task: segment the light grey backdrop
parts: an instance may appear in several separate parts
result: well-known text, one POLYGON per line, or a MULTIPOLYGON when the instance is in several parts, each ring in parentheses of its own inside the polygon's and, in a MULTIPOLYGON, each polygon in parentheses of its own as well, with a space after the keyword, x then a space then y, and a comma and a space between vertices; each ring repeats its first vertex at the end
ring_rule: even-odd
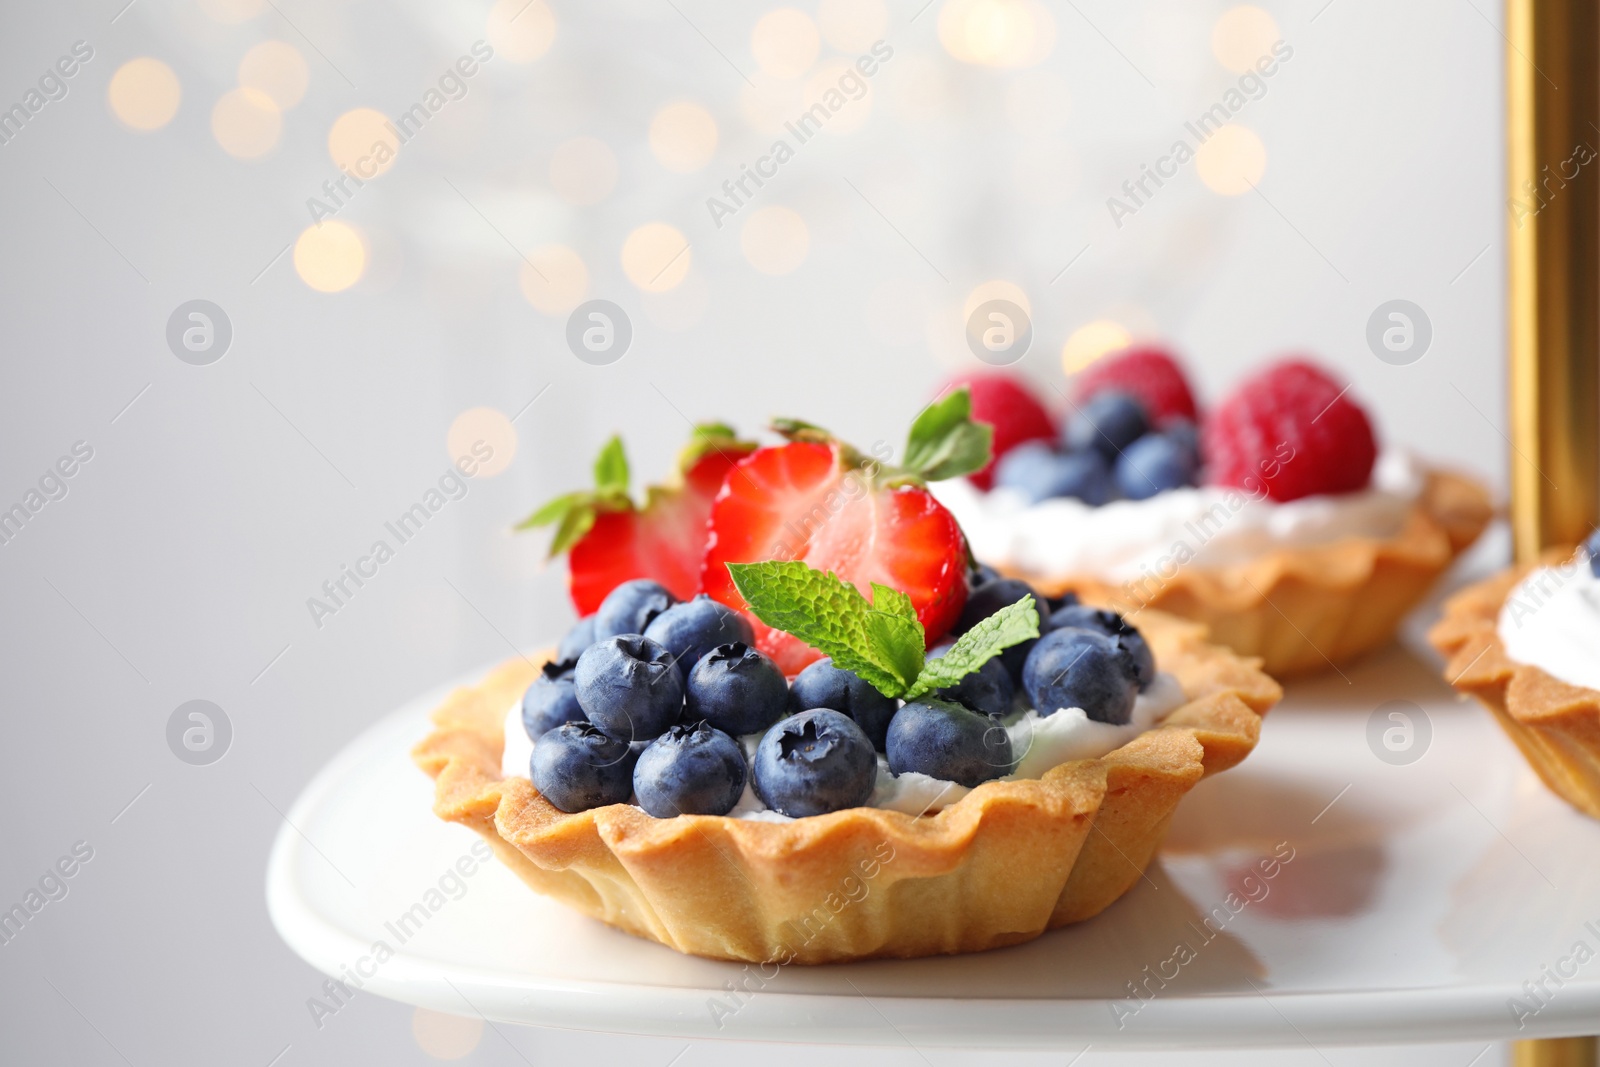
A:
MULTIPOLYGON (((542 539, 508 532, 534 503, 580 484, 606 435, 624 429, 638 476, 661 477, 690 420, 726 418, 751 431, 772 414, 799 414, 859 440, 894 439, 943 374, 966 365, 961 309, 976 286, 1004 279, 1033 305, 1034 343, 1020 367, 1043 383, 1059 382, 1061 348, 1080 326, 1105 319, 1176 344, 1208 399, 1268 355, 1313 352, 1351 381, 1389 439, 1505 481, 1500 12, 1475 0, 1264 2, 1293 53, 1235 117, 1266 149, 1256 189, 1218 196, 1189 164, 1119 228, 1105 203, 1238 81, 1211 52, 1219 0, 1079 0, 1031 8, 1041 62, 1011 70, 959 62, 939 40, 944 0, 887 0, 884 62, 859 130, 820 134, 719 229, 704 202, 772 143, 757 114, 793 107, 795 86, 853 50, 829 46, 799 83, 765 75, 750 36, 765 7, 662 0, 542 3, 517 19, 555 19, 548 50, 521 63, 522 28, 338 216, 366 240, 364 276, 344 292, 316 292, 298 276, 291 245, 311 221, 306 202, 335 171, 326 146, 330 126, 353 107, 400 113, 520 4, 261 0, 75 0, 0 6, 0 107, 18 103, 79 40, 94 54, 0 151, 1 509, 19 503, 78 441, 93 454, 0 550, 6 731, 0 905, 18 901, 78 840, 94 856, 0 953, 0 1032, 7 1062, 260 1063, 427 1062, 410 1008, 365 995, 318 1031, 304 1005, 321 980, 274 936, 262 901, 266 850, 297 790, 345 741, 408 696, 567 625, 561 567, 542 564, 542 539), (501 474, 476 480, 319 628, 305 604, 444 473, 451 423, 478 406, 514 415, 515 457, 501 474), (310 81, 267 155, 240 160, 220 147, 212 116, 249 48, 283 40, 303 56, 310 81), (565 347, 565 319, 526 300, 518 277, 553 244, 585 262, 585 296, 617 301, 635 326, 631 350, 612 367, 586 366, 565 347), (107 104, 112 74, 141 55, 166 63, 182 90, 175 116, 149 133, 129 129, 107 104), (720 130, 714 157, 690 174, 665 170, 648 144, 652 115, 673 99, 701 105, 720 130), (687 276, 670 292, 644 294, 620 260, 627 234, 649 221, 672 225, 689 245, 687 276), (1432 321, 1432 347, 1408 366, 1381 363, 1365 342, 1369 315, 1392 298, 1414 301, 1432 321), (744 222, 769 206, 793 210, 809 235, 804 262, 784 275, 763 274, 746 258, 744 222), (198 698, 222 707, 234 733, 223 760, 191 767, 168 750, 167 722, 179 704, 198 698), (222 307, 234 335, 224 358, 203 367, 179 361, 165 339, 173 309, 197 298, 222 307), (574 136, 603 141, 617 174, 605 196, 605 152, 590 178, 551 180, 552 157, 574 136)), ((679 1043, 527 1031, 484 1035, 467 1062, 510 1063, 592 1055, 667 1064, 679 1043)), ((679 1062, 804 1061, 798 1050, 695 1046, 679 1062)), ((861 1054, 863 1062, 922 1063, 917 1054, 861 1054)), ((828 27, 838 5, 797 4, 828 27)), ((936 1064, 1005 1059, 928 1052, 936 1064)), ((1437 1062, 1465 1062, 1477 1049, 1442 1049, 1437 1062)))

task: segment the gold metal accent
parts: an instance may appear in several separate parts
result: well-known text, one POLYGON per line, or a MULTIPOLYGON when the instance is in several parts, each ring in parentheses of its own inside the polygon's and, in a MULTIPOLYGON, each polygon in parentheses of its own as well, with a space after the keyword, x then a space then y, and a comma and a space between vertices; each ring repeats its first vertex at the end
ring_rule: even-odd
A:
POLYGON ((1600 0, 1506 0, 1507 76, 1508 244, 1512 522, 1518 560, 1530 561, 1545 547, 1581 541, 1600 519, 1600 0))
POLYGON ((1513 1045, 1513 1067, 1595 1067, 1597 1060, 1597 1039, 1589 1037, 1517 1041, 1513 1045))

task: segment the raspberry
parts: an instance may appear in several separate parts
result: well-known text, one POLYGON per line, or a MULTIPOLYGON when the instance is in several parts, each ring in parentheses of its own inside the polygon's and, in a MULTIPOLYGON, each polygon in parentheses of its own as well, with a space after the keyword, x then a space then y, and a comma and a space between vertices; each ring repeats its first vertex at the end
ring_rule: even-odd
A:
POLYGON ((1138 346, 1101 358, 1078 374, 1075 385, 1075 403, 1080 406, 1100 391, 1115 389, 1132 394, 1143 404, 1153 423, 1159 428, 1176 418, 1198 421, 1196 404, 1183 372, 1173 356, 1166 350, 1155 346, 1138 346))
POLYGON ((963 384, 969 388, 972 401, 972 420, 993 425, 992 461, 981 470, 969 476, 970 480, 982 490, 991 489, 996 461, 1015 447, 1030 440, 1055 439, 1056 428, 1050 413, 1019 378, 1002 372, 986 372, 963 376, 947 382, 940 395, 963 384))
POLYGON ((1366 412, 1347 396, 1339 383, 1310 362, 1294 359, 1279 362, 1241 384, 1207 419, 1202 434, 1208 484, 1237 487, 1284 502, 1311 495, 1353 492, 1367 486, 1378 448, 1366 412))

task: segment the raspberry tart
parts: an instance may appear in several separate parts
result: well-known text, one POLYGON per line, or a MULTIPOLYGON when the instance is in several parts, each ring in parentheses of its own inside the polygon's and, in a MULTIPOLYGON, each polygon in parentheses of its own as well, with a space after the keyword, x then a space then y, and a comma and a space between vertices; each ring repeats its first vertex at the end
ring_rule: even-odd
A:
POLYGON ((927 484, 981 470, 990 461, 991 428, 971 420, 970 394, 960 389, 919 416, 899 468, 857 451, 809 423, 778 422, 785 443, 756 449, 717 426, 697 432, 678 485, 652 492, 644 509, 629 501, 621 445, 610 444, 596 467, 596 491, 570 495, 534 514, 531 525, 555 525, 582 617, 556 649, 510 661, 445 702, 413 757, 436 781, 436 814, 476 830, 529 886, 611 926, 697 956, 783 964, 965 952, 1018 943, 1104 910, 1141 878, 1181 797, 1197 782, 1244 759, 1281 690, 1251 662, 1206 641, 1202 627, 1153 610, 1128 619, 972 565, 961 529, 927 484), (693 489, 692 471, 726 450, 722 485, 709 497, 693 489), (684 564, 697 539, 702 571, 691 588, 684 564), (705 514, 698 539, 682 519, 691 508, 705 514))
POLYGON ((1576 552, 1552 551, 1537 564, 1515 567, 1459 592, 1446 603, 1443 617, 1430 632, 1430 640, 1448 659, 1444 676, 1460 691, 1472 695, 1487 707, 1548 787, 1584 814, 1600 819, 1600 534, 1599 530, 1576 552))
MULTIPOLYGON (((1380 451, 1371 420, 1346 387, 1306 359, 1284 360, 1251 377, 1208 413, 1201 413, 1179 364, 1161 348, 1145 347, 1106 357, 1078 375, 1059 437, 1038 435, 1038 417, 1049 412, 1036 401, 1024 420, 1028 436, 999 434, 1012 445, 995 460, 989 485, 971 479, 943 482, 934 491, 964 527, 977 558, 1050 594, 1073 591, 1132 617, 1150 608, 1203 622, 1213 637, 1280 676, 1336 667, 1383 643, 1449 564, 1476 539, 1493 514, 1485 489, 1467 477, 1425 465, 1400 450, 1380 451)), ((973 382, 975 418, 1017 419, 1018 401, 994 402, 993 372, 973 382)))

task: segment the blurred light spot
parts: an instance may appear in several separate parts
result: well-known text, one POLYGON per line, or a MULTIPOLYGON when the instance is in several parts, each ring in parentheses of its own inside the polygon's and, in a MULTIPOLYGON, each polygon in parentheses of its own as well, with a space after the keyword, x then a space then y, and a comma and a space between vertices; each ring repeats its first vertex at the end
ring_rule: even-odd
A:
POLYGON ((486 34, 489 43, 495 50, 497 55, 516 63, 532 62, 545 54, 553 43, 557 25, 555 14, 542 0, 499 0, 488 14, 486 34))
POLYGON ((1074 374, 1108 353, 1127 347, 1132 338, 1124 327, 1112 320, 1095 320, 1079 328, 1069 336, 1062 349, 1062 365, 1066 374, 1074 374))
POLYGON ((238 73, 240 86, 263 92, 272 99, 281 110, 291 109, 303 98, 309 81, 309 71, 305 58, 293 45, 277 40, 267 40, 250 49, 240 62, 238 73))
POLYGON ((113 75, 107 89, 108 103, 115 116, 132 129, 146 132, 159 129, 171 121, 179 106, 181 91, 177 76, 166 63, 151 57, 138 57, 123 64, 113 75))
POLYGON ((709 288, 700 272, 690 272, 682 284, 665 293, 644 293, 641 298, 642 310, 654 325, 668 332, 680 332, 690 329, 701 321, 709 303, 709 288))
POLYGON ((1022 67, 1037 64, 1053 50, 1055 35, 1054 19, 1038 0, 947 0, 939 13, 938 32, 941 43, 952 57, 967 63, 999 67, 1022 67))
POLYGON ((820 40, 816 24, 804 12, 791 8, 778 8, 761 17, 751 31, 751 50, 760 68, 770 76, 781 79, 794 79, 805 73, 816 60, 820 50, 820 40))
POLYGON ((746 258, 757 270, 770 275, 789 274, 803 263, 809 251, 810 237, 805 221, 798 213, 786 207, 775 206, 759 209, 750 215, 741 232, 741 249, 746 258))
POLYGON ((624 271, 631 282, 645 292, 664 292, 678 285, 689 272, 693 256, 688 241, 680 231, 665 222, 649 222, 629 233, 621 249, 620 260, 624 271))
POLYGON ((561 245, 546 245, 531 251, 521 265, 519 283, 522 294, 537 310, 550 315, 564 315, 582 302, 588 291, 589 275, 585 262, 576 251, 561 245))
POLYGON ((875 42, 885 37, 888 28, 889 18, 887 6, 880 0, 821 0, 818 14, 822 35, 833 48, 846 53, 866 53, 875 42))
MULTIPOLYGON (((507 416, 493 407, 479 407, 464 411, 453 421, 447 433, 447 453, 452 463, 468 462, 477 464, 473 477, 493 477, 507 469, 515 455, 518 441, 516 430, 507 416)), ((475 1033, 472 1040, 457 1056, 445 1056, 437 1052, 428 1051, 440 1058, 456 1058, 469 1052, 477 1043, 475 1033)), ((452 1016, 437 1016, 457 1023, 469 1021, 452 1016)), ((423 1041, 418 1032, 419 1045, 423 1041)))
POLYGON ((271 97, 257 89, 245 87, 229 91, 218 100, 211 113, 212 134, 226 153, 239 159, 254 159, 266 154, 277 144, 282 128, 281 112, 271 97))
POLYGON ((846 134, 858 130, 870 118, 873 100, 872 83, 860 75, 853 65, 842 60, 834 60, 824 65, 806 84, 802 105, 804 113, 795 123, 812 130, 818 125, 829 133, 846 134), (827 118, 818 110, 819 106, 827 111, 827 118))
POLYGON ((718 143, 718 128, 714 117, 702 106, 688 101, 678 101, 666 105, 656 112, 649 127, 649 142, 653 154, 666 169, 679 173, 689 173, 699 170, 711 160, 718 143))
POLYGON ((367 256, 365 245, 359 232, 348 224, 332 218, 307 227, 296 241, 293 256, 296 271, 305 283, 315 290, 331 293, 346 289, 360 279, 365 269, 367 256))
POLYGON ((968 320, 979 305, 991 300, 1001 299, 1009 301, 1020 307, 1031 317, 1033 312, 1027 293, 1018 285, 1007 280, 998 279, 984 282, 973 288, 966 297, 962 311, 962 321, 968 320))
POLYGON ((1262 57, 1271 55, 1273 45, 1281 39, 1278 27, 1271 15, 1260 8, 1248 5, 1241 5, 1229 9, 1220 16, 1212 29, 1211 38, 1212 51, 1218 62, 1231 71, 1242 73, 1253 69, 1262 57))
POLYGON ((1021 73, 1014 77, 1007 89, 1006 102, 1006 117, 1015 129, 1030 133, 1056 133, 1065 126, 1071 110, 1070 93, 1066 79, 1052 70, 1038 70, 1021 73))
POLYGON ((400 144, 387 116, 372 108, 361 107, 345 112, 333 123, 328 136, 328 150, 333 162, 341 169, 354 174, 363 181, 384 173, 393 165, 400 144))
POLYGON ((562 199, 574 205, 592 205, 604 200, 616 187, 619 167, 616 155, 606 143, 594 137, 580 136, 561 142, 552 153, 548 174, 551 186, 562 199))
POLYGON ((784 132, 784 123, 793 119, 801 109, 804 88, 798 82, 775 79, 761 72, 757 72, 749 85, 742 86, 740 90, 741 114, 752 128, 763 133, 778 134, 784 132))
POLYGON ((266 0, 200 0, 199 6, 211 19, 224 24, 236 24, 258 16, 266 6, 266 0))
POLYGON ((1239 195, 1248 191, 1261 180, 1266 164, 1266 150, 1260 139, 1252 130, 1238 124, 1229 124, 1220 128, 1198 147, 1196 154, 1196 169, 1203 183, 1214 192, 1224 195, 1239 195))

